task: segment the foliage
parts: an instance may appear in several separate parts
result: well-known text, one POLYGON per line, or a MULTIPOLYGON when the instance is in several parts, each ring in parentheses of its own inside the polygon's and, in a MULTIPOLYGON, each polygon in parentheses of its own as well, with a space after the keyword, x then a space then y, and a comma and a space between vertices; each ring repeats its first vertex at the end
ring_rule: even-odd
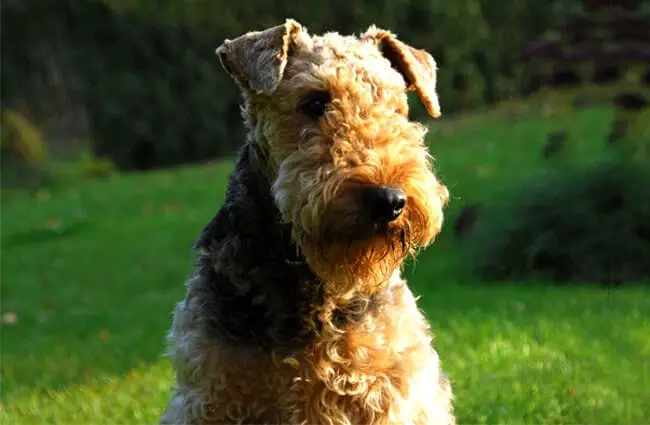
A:
POLYGON ((608 284, 618 284, 630 281, 650 280, 650 264, 647 259, 650 248, 650 170, 646 164, 628 162, 622 155, 584 167, 558 169, 538 176, 526 182, 518 182, 516 189, 505 192, 504 197, 489 207, 475 237, 477 268, 483 278, 501 280, 522 280, 534 278, 548 279, 560 282, 585 281, 608 284))
POLYGON ((27 117, 14 110, 3 108, 1 113, 0 154, 0 172, 2 187, 19 187, 36 186, 44 184, 51 179, 50 166, 50 159, 48 153, 48 146, 39 127, 27 117))
POLYGON ((26 117, 13 110, 5 109, 2 112, 2 136, 0 139, 0 149, 30 167, 35 167, 43 165, 47 159, 47 146, 38 127, 35 125, 26 117))
POLYGON ((631 112, 623 111, 618 113, 618 118, 625 126, 624 134, 620 140, 613 142, 613 147, 617 154, 621 154, 636 162, 650 167, 650 106, 640 111, 631 112))
POLYGON ((103 158, 87 157, 78 163, 81 175, 88 178, 103 178, 111 176, 115 171, 115 164, 111 160, 103 158))
POLYGON ((57 185, 69 185, 87 179, 102 179, 120 175, 114 162, 107 158, 98 157, 88 152, 80 152, 78 156, 65 161, 57 161, 52 163, 53 183, 57 185))
MULTIPOLYGON (((26 0, 3 3, 3 37, 13 41, 4 45, 2 82, 5 103, 26 103, 35 116, 45 119, 72 105, 82 104, 90 116, 90 135, 97 155, 110 157, 121 169, 145 169, 201 160, 231 154, 242 141, 239 107, 240 97, 234 84, 222 71, 213 50, 226 38, 232 38, 247 31, 279 24, 288 16, 305 24, 313 34, 329 30, 358 33, 373 23, 392 30, 408 43, 431 52, 440 64, 439 89, 445 114, 495 101, 516 93, 517 79, 511 68, 522 46, 564 13, 559 1, 516 0, 503 7, 501 3, 485 0, 459 0, 451 2, 427 2, 422 0, 372 1, 291 2, 280 0, 229 3, 225 9, 220 2, 200 0, 190 2, 141 0, 137 1, 109 0, 78 2, 70 0, 26 0)), ((424 117, 421 105, 414 101, 415 117, 424 117)))

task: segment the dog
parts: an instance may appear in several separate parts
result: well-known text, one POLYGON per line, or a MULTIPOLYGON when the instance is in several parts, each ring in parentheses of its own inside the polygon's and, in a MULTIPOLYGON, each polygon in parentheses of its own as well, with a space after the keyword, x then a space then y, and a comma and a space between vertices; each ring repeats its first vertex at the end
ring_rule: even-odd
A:
POLYGON ((198 254, 195 271, 186 283, 186 298, 175 307, 168 352, 177 378, 172 397, 162 416, 161 424, 454 425, 452 388, 432 344, 432 331, 401 274, 405 259, 430 244, 441 229, 449 192, 435 175, 425 141, 426 127, 408 118, 407 90, 415 90, 430 115, 436 119, 441 113, 436 88, 436 62, 430 54, 400 41, 393 33, 373 26, 359 36, 345 36, 332 32, 313 37, 302 24, 288 18, 284 24, 227 40, 216 50, 225 71, 237 83, 243 95, 242 113, 247 134, 229 181, 225 202, 194 244, 198 254))

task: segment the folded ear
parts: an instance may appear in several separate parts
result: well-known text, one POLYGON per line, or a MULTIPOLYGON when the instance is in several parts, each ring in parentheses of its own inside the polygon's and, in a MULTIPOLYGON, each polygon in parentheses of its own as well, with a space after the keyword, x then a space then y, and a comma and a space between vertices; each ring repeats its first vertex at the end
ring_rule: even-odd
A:
POLYGON ((437 118, 442 115, 436 90, 436 79, 437 65, 432 56, 424 50, 414 48, 398 40, 395 35, 387 31, 372 26, 361 36, 361 40, 369 40, 376 43, 381 52, 402 75, 406 82, 407 90, 416 90, 427 111, 432 117, 437 118))
POLYGON ((297 22, 291 19, 287 19, 284 24, 261 31, 250 32, 231 40, 226 39, 216 50, 223 67, 240 85, 244 89, 259 93, 269 93, 275 90, 282 78, 287 62, 293 37, 296 33, 303 31, 303 27, 297 22))

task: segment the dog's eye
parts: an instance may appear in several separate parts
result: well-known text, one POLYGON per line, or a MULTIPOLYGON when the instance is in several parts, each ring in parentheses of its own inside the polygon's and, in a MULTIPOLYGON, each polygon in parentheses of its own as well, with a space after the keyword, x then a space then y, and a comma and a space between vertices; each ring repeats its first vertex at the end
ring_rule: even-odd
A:
POLYGON ((319 91, 307 94, 300 102, 298 106, 299 110, 312 119, 317 119, 321 117, 325 114, 327 107, 331 100, 329 92, 319 91))

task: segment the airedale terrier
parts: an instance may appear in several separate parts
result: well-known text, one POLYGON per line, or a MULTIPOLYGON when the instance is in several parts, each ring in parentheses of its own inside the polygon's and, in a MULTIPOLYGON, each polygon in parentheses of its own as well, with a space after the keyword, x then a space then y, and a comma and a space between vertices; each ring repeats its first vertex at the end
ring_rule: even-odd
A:
POLYGON ((372 26, 359 37, 328 33, 315 37, 291 18, 281 25, 226 41, 217 49, 222 65, 243 91, 243 114, 248 135, 231 176, 225 202, 197 240, 198 260, 195 274, 188 280, 186 297, 175 309, 169 351, 178 380, 161 424, 247 424, 402 425, 455 423, 449 380, 441 370, 429 326, 400 273, 405 258, 431 243, 441 228, 448 191, 436 178, 424 139, 426 128, 408 119, 407 90, 415 90, 433 118, 440 115, 436 86, 436 63, 429 53, 405 44, 389 32, 372 26))

